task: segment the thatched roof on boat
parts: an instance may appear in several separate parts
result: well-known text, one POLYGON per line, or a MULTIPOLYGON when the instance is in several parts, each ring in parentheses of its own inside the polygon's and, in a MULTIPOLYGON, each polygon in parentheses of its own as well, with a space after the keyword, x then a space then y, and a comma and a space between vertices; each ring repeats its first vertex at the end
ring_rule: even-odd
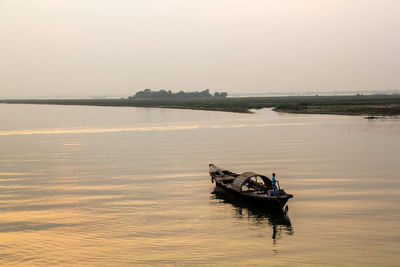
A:
POLYGON ((269 188, 272 188, 272 182, 268 177, 252 172, 245 172, 241 174, 233 181, 232 185, 232 188, 238 191, 241 191, 242 186, 247 180, 252 178, 253 177, 259 177, 263 180, 265 185, 269 188))

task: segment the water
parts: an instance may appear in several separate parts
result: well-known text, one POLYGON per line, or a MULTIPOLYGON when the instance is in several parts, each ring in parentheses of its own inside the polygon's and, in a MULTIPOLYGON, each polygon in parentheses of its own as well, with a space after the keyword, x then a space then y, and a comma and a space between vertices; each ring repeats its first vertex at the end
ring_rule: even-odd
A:
POLYGON ((271 264, 275 266, 292 264, 343 265, 396 265, 400 259, 400 164, 400 122, 396 120, 366 120, 362 117, 352 116, 279 114, 267 109, 247 114, 184 110, 131 108, 29 105, 11 105, 1 104, 0 112, 0 265, 23 264, 30 265, 74 265, 179 264, 186 265, 271 264), (208 175, 209 162, 236 172, 253 171, 268 175, 275 171, 282 187, 295 196, 289 202, 288 214, 270 213, 247 205, 215 189, 208 175))

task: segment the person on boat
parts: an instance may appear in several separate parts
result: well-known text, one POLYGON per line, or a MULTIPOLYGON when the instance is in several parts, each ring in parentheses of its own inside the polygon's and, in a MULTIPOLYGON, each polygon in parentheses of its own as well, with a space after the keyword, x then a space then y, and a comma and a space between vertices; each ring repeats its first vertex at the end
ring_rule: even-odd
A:
POLYGON ((277 191, 276 182, 275 173, 272 173, 272 181, 273 191, 276 192, 277 191))

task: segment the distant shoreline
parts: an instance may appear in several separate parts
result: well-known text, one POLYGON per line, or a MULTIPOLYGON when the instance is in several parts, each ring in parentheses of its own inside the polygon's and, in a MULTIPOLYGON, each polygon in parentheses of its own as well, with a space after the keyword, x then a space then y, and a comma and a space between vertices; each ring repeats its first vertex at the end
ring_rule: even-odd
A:
POLYGON ((349 115, 382 116, 389 116, 400 115, 400 95, 374 95, 354 96, 296 96, 274 97, 236 97, 216 99, 131 99, 124 98, 118 99, 12 99, 0 100, 0 103, 17 104, 35 104, 58 105, 108 106, 119 107, 132 107, 165 108, 201 110, 230 112, 245 113, 252 113, 251 109, 272 108, 276 111, 281 112, 307 114, 326 114, 349 115))

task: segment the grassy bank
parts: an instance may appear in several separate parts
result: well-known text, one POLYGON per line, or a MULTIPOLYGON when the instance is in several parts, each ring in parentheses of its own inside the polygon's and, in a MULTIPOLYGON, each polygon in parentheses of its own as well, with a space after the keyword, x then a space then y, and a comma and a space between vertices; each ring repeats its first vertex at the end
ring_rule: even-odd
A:
POLYGON ((123 99, 18 99, 0 100, 0 103, 27 104, 75 105, 96 106, 108 106, 145 107, 171 108, 220 111, 232 112, 249 113, 251 109, 273 108, 277 111, 285 112, 309 114, 332 114, 382 116, 400 115, 400 95, 370 95, 366 96, 317 96, 261 97, 230 98, 216 99, 171 99, 167 100, 147 99, 137 99, 133 100, 123 99))

